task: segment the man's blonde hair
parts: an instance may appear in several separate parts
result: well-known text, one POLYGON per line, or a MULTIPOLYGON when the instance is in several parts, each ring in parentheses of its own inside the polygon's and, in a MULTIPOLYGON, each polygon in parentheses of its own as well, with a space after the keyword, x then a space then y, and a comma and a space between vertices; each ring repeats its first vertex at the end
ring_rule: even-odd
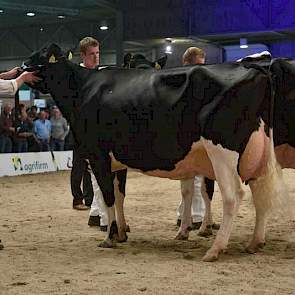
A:
POLYGON ((80 53, 86 53, 87 49, 87 48, 92 47, 97 47, 99 46, 99 42, 94 38, 92 37, 86 37, 82 39, 79 44, 79 49, 80 53))
POLYGON ((195 57, 199 57, 204 58, 206 57, 206 55, 205 51, 197 47, 189 47, 185 52, 183 55, 182 62, 183 60, 183 64, 192 64, 194 61, 195 57))

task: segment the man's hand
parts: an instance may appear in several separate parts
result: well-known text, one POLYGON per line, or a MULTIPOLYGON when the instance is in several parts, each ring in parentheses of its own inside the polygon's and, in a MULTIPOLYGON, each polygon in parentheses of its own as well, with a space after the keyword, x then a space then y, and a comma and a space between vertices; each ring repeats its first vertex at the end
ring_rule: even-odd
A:
POLYGON ((11 70, 0 74, 0 78, 3 79, 7 80, 15 78, 21 71, 21 68, 20 67, 16 67, 12 69, 11 70))
POLYGON ((19 76, 23 79, 24 83, 35 84, 33 83, 37 82, 41 80, 41 78, 36 76, 35 73, 37 72, 24 72, 19 76))
POLYGON ((19 73, 21 72, 21 68, 20 67, 16 67, 7 72, 8 75, 9 73, 10 77, 7 79, 12 79, 16 77, 18 74, 19 73))
POLYGON ((16 80, 19 88, 23 83, 33 84, 41 80, 42 79, 38 77, 34 74, 37 72, 28 72, 24 71, 16 80))

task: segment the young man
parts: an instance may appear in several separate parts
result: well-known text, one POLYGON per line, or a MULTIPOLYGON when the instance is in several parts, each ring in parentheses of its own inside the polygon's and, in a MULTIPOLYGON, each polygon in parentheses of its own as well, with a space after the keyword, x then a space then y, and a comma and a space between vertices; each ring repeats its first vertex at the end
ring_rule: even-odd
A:
MULTIPOLYGON (((101 231, 106 231, 108 222, 106 210, 107 209, 103 199, 102 193, 98 185, 93 173, 90 173, 90 168, 85 160, 80 158, 78 153, 74 147, 73 164, 71 179, 72 193, 74 197, 74 201, 73 205, 74 209, 82 210, 87 209, 91 206, 89 217, 88 225, 93 226, 100 226, 101 231), (84 193, 82 193, 80 186, 83 177, 83 187, 84 193), (83 204, 83 194, 85 200, 85 205, 83 204)), ((79 46, 82 62, 80 65, 87 68, 92 69, 98 68, 99 62, 99 42, 95 39, 91 37, 85 37, 80 42, 79 46)))
MULTIPOLYGON (((80 156, 77 147, 74 147, 73 154, 73 166, 71 172, 71 187, 73 198, 73 209, 80 210, 88 210, 92 204, 93 196, 93 189, 91 181, 91 176, 88 170, 88 165, 87 161, 80 156), (83 178, 83 192, 81 191, 81 184, 83 178), (85 205, 83 202, 84 199, 85 205)), ((99 42, 95 39, 91 37, 86 37, 81 40, 79 44, 80 56, 82 60, 81 66, 91 69, 97 68, 99 61, 99 42)))
MULTIPOLYGON (((204 201, 201 194, 201 184, 202 178, 197 176, 196 175, 194 182, 194 193, 192 199, 192 205, 191 209, 192 215, 192 229, 195 230, 200 228, 205 212, 205 206, 204 201)), ((206 54, 202 49, 195 47, 189 47, 183 55, 183 65, 188 65, 205 64, 205 58, 206 54)), ((182 216, 183 212, 183 207, 184 205, 182 200, 177 210, 177 225, 180 226, 182 216)))

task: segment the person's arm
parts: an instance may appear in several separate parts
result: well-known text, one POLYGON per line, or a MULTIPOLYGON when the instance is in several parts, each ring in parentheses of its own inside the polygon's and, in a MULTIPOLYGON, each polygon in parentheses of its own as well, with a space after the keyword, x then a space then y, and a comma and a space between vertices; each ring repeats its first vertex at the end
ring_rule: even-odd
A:
POLYGON ((15 79, 17 84, 18 88, 23 84, 26 83, 33 84, 41 80, 42 79, 36 76, 35 77, 35 72, 23 72, 20 76, 15 79))
POLYGON ((37 137, 37 126, 36 126, 38 121, 36 121, 38 120, 34 121, 33 126, 33 132, 37 137))
POLYGON ((49 135, 49 139, 48 137, 49 141, 51 137, 51 132, 52 130, 51 125, 51 121, 50 120, 46 120, 47 122, 47 127, 49 135))
POLYGON ((17 75, 21 70, 19 67, 16 67, 12 69, 11 70, 6 72, 0 73, 0 79, 9 80, 15 78, 17 75))
POLYGON ((68 135, 69 131, 69 127, 65 118, 62 119, 64 119, 63 122, 63 127, 64 133, 62 137, 62 140, 65 140, 65 137, 68 135))
POLYGON ((3 95, 11 95, 11 96, 15 94, 17 90, 22 84, 27 83, 32 84, 40 80, 40 78, 34 75, 34 72, 23 72, 20 76, 15 79, 8 80, 0 79, 0 94, 3 95))
POLYGON ((17 83, 15 79, 10 80, 6 80, 0 79, 0 94, 4 96, 13 96, 16 92, 18 88, 18 87, 17 83))

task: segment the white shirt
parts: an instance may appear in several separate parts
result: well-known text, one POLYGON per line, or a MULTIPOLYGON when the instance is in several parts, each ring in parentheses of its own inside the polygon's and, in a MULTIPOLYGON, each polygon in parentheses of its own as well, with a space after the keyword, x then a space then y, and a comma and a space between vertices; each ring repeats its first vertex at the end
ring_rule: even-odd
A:
POLYGON ((5 96, 5 95, 9 96, 13 96, 16 92, 18 88, 17 84, 15 79, 7 80, 0 79, 0 92, 1 96, 5 96))

